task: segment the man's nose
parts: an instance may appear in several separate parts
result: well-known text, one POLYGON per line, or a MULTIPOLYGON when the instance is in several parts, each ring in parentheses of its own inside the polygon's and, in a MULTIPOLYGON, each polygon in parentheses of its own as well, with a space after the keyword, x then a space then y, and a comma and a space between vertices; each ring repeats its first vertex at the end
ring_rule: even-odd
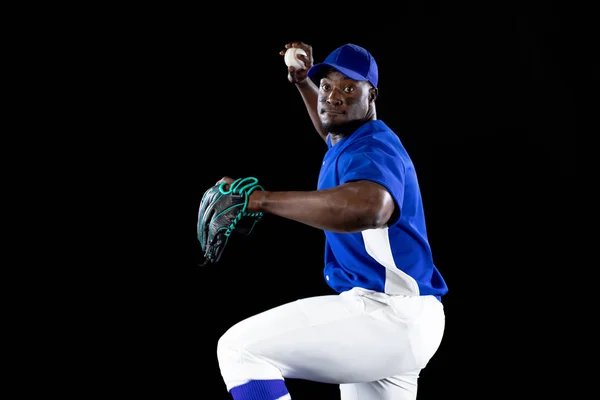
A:
POLYGON ((342 102, 341 91, 335 88, 329 93, 328 97, 327 95, 327 100, 326 100, 328 104, 336 105, 340 105, 342 102))

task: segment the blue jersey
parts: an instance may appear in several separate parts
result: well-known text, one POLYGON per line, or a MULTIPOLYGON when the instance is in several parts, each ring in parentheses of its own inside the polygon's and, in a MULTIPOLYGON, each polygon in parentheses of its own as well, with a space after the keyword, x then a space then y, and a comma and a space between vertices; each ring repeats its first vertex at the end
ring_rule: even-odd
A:
POLYGON ((375 120, 366 123, 351 135, 344 138, 332 146, 328 137, 328 150, 324 157, 318 180, 318 190, 328 189, 351 181, 366 180, 373 181, 387 188, 400 212, 399 218, 386 228, 371 229, 356 233, 340 233, 325 231, 324 276, 328 285, 337 292, 343 292, 356 286, 393 295, 433 295, 439 298, 447 292, 447 285, 434 263, 427 235, 423 205, 415 168, 412 161, 397 135, 382 120, 375 120))

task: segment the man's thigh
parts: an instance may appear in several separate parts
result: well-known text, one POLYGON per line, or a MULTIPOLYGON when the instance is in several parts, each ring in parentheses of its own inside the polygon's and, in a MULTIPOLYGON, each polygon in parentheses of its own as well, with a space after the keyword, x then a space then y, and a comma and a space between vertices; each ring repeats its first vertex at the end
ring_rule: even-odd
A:
POLYGON ((372 302, 367 306, 363 297, 353 292, 340 295, 321 296, 298 300, 255 315, 233 326, 221 339, 220 346, 244 351, 247 360, 255 360, 259 363, 266 362, 276 367, 284 377, 310 380, 327 383, 345 383, 378 381, 414 369, 414 357, 407 325, 393 318, 394 311, 386 304, 379 305, 372 302), (391 318, 377 318, 373 316, 390 312, 391 318))

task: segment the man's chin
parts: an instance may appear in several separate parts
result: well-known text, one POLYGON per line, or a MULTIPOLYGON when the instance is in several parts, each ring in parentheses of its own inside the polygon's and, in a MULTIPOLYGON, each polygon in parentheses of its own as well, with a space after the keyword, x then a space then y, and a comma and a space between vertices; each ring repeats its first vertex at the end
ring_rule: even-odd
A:
POLYGON ((324 120, 321 121, 323 126, 327 132, 328 131, 344 130, 346 125, 348 125, 348 121, 346 119, 342 118, 333 118, 329 117, 324 120))
POLYGON ((331 132, 337 130, 335 129, 341 125, 330 122, 322 122, 322 126, 325 131, 331 133, 331 132))
POLYGON ((335 123, 332 121, 325 121, 321 123, 325 132, 332 134, 342 135, 344 136, 349 134, 353 132, 357 129, 362 125, 363 125, 365 121, 354 121, 339 123, 335 123))

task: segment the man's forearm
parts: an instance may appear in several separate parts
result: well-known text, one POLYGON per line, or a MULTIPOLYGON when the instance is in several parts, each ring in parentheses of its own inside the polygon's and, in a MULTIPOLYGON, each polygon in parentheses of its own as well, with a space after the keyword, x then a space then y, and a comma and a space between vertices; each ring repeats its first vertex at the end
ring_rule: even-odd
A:
POLYGON ((300 93, 314 127, 322 139, 326 141, 327 137, 327 132, 325 132, 320 121, 318 113, 318 89, 314 83, 307 77, 305 80, 296 84, 296 86, 300 93))
POLYGON ((250 198, 249 209, 254 212, 260 211, 289 219, 323 230, 347 233, 382 227, 392 213, 385 210, 393 209, 390 196, 382 196, 380 190, 368 185, 344 185, 331 189, 316 191, 290 191, 280 192, 258 191, 253 192, 250 198), (387 206, 380 203, 388 202, 387 206))

